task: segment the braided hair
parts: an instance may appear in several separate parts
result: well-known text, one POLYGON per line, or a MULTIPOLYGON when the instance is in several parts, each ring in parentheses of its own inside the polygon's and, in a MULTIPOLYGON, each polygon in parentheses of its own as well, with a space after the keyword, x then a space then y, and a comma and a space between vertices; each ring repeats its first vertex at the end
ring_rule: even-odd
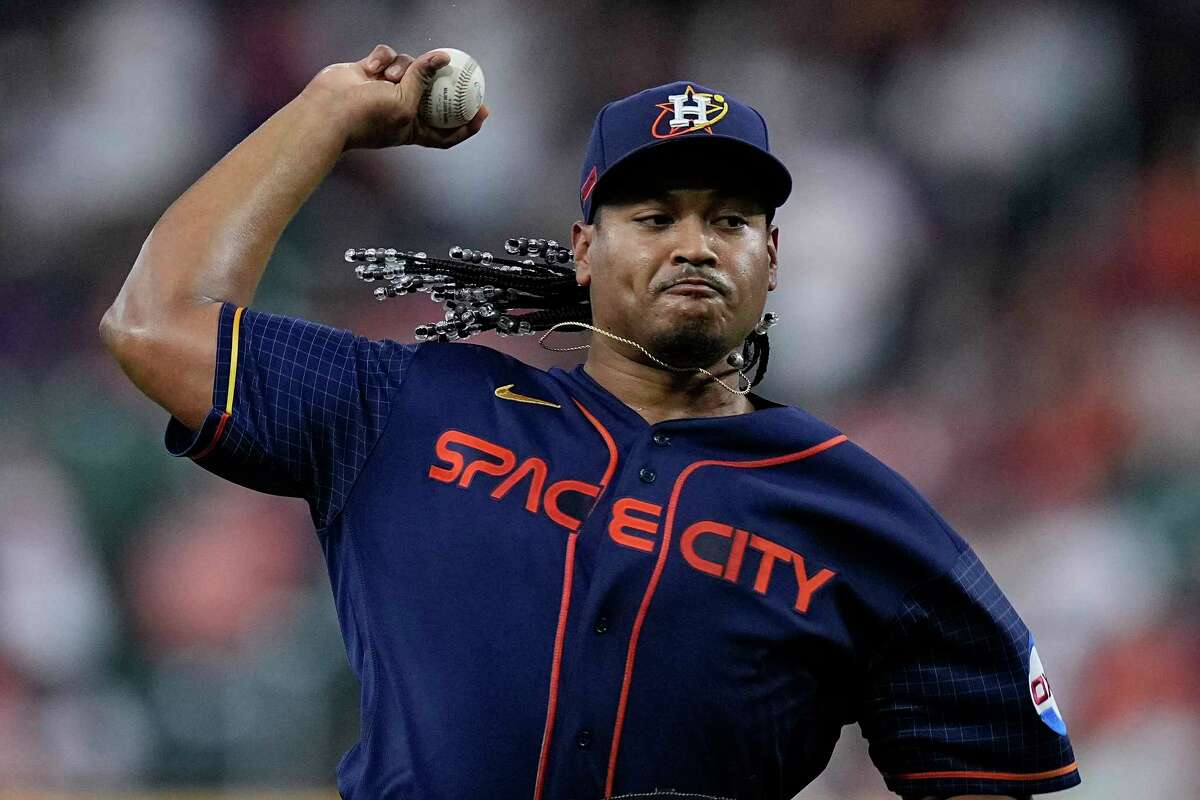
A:
MULTIPOLYGON (((593 323, 588 289, 576 283, 573 252, 556 241, 542 238, 517 237, 508 239, 503 248, 508 257, 458 246, 450 248, 447 258, 438 258, 419 251, 401 251, 394 248, 348 248, 344 260, 355 265, 355 275, 367 283, 380 281, 384 283, 373 291, 379 301, 419 292, 444 305, 443 319, 416 326, 413 333, 418 341, 455 341, 489 330, 501 336, 524 335, 545 331, 558 323, 593 323)), ((757 385, 765 374, 770 353, 767 329, 775 318, 768 314, 746 339, 740 351, 742 370, 756 369, 750 385, 757 385)))

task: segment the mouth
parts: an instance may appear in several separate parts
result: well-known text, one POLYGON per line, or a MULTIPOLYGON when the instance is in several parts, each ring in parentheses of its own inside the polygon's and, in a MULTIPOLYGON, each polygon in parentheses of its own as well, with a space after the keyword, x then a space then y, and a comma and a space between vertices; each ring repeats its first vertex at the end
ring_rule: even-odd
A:
POLYGON ((688 277, 675 282, 662 291, 668 294, 677 294, 701 297, 715 297, 725 294, 719 285, 699 277, 688 277))

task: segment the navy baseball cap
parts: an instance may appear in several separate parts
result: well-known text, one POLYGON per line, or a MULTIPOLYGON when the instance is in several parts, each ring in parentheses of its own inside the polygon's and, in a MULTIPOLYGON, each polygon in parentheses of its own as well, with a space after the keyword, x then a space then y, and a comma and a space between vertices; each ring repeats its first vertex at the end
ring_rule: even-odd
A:
POLYGON ((782 205, 791 191, 791 176, 787 169, 770 151, 766 122, 757 110, 725 94, 689 81, 678 81, 645 90, 606 104, 596 116, 581 171, 580 201, 585 223, 592 223, 593 200, 606 175, 614 168, 647 151, 685 141, 696 150, 696 158, 720 157, 743 162, 747 175, 754 176, 772 209, 782 205))

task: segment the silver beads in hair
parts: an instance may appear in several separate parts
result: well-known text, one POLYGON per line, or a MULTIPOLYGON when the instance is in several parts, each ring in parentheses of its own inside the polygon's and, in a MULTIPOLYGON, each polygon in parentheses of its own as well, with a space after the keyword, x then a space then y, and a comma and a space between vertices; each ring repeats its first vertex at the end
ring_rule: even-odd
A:
POLYGON ((762 335, 767 333, 768 329, 775 325, 778 321, 778 315, 772 312, 766 312, 754 330, 756 334, 762 335))

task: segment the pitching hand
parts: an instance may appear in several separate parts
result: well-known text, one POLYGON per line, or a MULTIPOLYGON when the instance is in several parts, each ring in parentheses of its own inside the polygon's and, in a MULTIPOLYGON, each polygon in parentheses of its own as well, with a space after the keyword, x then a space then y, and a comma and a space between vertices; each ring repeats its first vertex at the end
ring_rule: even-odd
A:
POLYGON ((364 148, 381 148, 410 144, 441 148, 451 147, 478 133, 489 112, 485 103, 468 123, 452 129, 439 129, 422 122, 418 116, 418 108, 425 90, 431 85, 435 73, 449 62, 449 57, 444 51, 432 50, 416 58, 380 43, 361 61, 330 65, 315 76, 302 93, 330 106, 336 120, 343 127, 346 138, 345 149, 364 148))

